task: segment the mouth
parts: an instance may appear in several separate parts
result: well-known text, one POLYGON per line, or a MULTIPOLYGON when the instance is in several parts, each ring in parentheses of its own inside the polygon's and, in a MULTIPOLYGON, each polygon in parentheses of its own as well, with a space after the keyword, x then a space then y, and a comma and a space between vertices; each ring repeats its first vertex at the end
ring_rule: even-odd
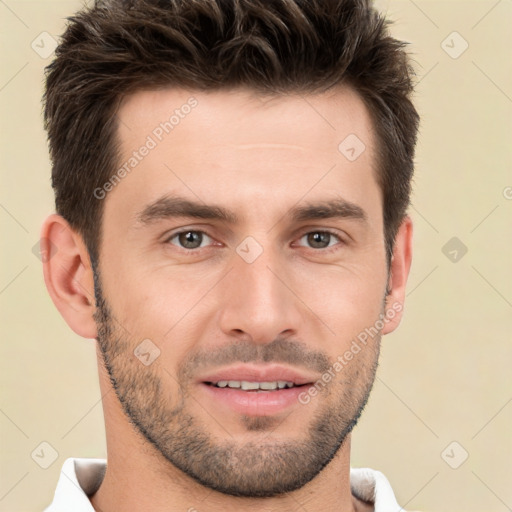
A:
POLYGON ((236 389, 251 392, 271 392, 286 389, 306 386, 309 384, 301 384, 303 385, 296 384, 291 381, 268 381, 258 382, 229 380, 223 380, 216 382, 205 382, 205 384, 219 388, 223 388, 236 389))
POLYGON ((205 393, 209 403, 213 403, 216 411, 220 411, 222 414, 237 413, 252 416, 265 416, 277 414, 300 404, 298 396, 312 386, 317 379, 310 375, 305 374, 291 368, 275 365, 265 366, 242 365, 235 367, 227 368, 206 376, 199 381, 200 389, 205 393))

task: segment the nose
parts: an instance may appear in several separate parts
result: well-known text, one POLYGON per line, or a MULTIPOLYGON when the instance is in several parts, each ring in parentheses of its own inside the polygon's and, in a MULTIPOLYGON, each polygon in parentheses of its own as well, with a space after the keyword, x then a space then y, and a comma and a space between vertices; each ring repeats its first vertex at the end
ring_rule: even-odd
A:
POLYGON ((301 310, 302 303, 299 297, 294 293, 292 272, 285 265, 277 251, 265 249, 256 260, 249 263, 235 253, 233 257, 233 266, 227 277, 223 282, 221 293, 220 329, 227 335, 242 338, 248 338, 254 343, 269 343, 278 337, 284 337, 295 336, 300 329, 300 325, 305 315, 301 310))

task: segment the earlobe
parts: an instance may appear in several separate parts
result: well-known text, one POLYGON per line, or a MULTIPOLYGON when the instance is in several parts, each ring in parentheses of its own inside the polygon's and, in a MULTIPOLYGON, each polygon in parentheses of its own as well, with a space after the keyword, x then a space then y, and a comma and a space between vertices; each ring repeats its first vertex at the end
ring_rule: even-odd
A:
POLYGON ((73 230, 64 218, 56 214, 52 214, 45 221, 42 227, 40 244, 43 263, 43 270, 46 287, 55 305, 71 329, 84 338, 96 338, 97 334, 95 322, 93 316, 95 309, 93 272, 91 267, 89 255, 81 236, 73 230))
POLYGON ((387 334, 395 330, 400 323, 402 317, 405 298, 406 285, 412 261, 412 248, 413 228, 412 219, 407 215, 402 222, 396 236, 392 259, 390 267, 390 275, 388 285, 389 292, 386 298, 386 322, 381 334, 387 334))

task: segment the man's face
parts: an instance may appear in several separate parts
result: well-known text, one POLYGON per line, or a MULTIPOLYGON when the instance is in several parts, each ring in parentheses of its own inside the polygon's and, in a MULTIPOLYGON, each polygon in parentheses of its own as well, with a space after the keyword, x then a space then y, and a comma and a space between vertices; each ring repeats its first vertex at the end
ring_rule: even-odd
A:
POLYGON ((105 362, 127 417, 165 459, 201 484, 232 495, 269 496, 297 489, 315 477, 335 455, 360 414, 372 385, 379 352, 380 333, 367 339, 349 361, 344 355, 359 334, 377 323, 384 311, 387 277, 382 214, 382 195, 376 181, 375 141, 370 119, 361 99, 348 88, 319 96, 283 96, 269 100, 244 91, 195 93, 173 90, 137 93, 126 100, 118 113, 122 158, 127 173, 105 197, 97 295, 98 340, 105 362), (230 386, 255 387, 246 383, 260 382, 263 389, 237 389, 230 386), (191 205, 182 201, 197 203, 196 215, 184 211, 191 205), (320 379, 316 397, 307 390, 320 379), (295 384, 281 390, 282 381, 295 384), (337 207, 329 215, 327 205, 337 207))

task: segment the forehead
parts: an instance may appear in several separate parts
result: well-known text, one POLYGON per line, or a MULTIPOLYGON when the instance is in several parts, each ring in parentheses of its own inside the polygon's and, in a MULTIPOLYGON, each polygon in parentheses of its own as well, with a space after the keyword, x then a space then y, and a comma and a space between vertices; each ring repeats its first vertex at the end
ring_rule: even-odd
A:
POLYGON ((362 137, 373 131, 370 117, 361 97, 354 89, 344 86, 319 94, 294 94, 264 95, 248 89, 232 89, 208 91, 193 91, 174 88, 149 91, 139 91, 126 97, 118 110, 119 127, 118 134, 121 141, 129 148, 131 144, 137 142, 138 131, 164 138, 172 133, 173 137, 188 136, 190 122, 183 122, 188 118, 193 119, 193 130, 214 139, 223 140, 228 144, 246 145, 246 150, 259 143, 278 148, 279 144, 297 148, 310 146, 319 147, 330 146, 348 129, 362 137), (331 131, 331 137, 326 137, 326 131, 331 131))
POLYGON ((376 186, 375 138, 370 116, 360 96, 351 88, 340 88, 323 94, 309 95, 297 94, 266 96, 247 90, 191 91, 179 89, 166 89, 154 91, 140 91, 126 98, 118 111, 118 136, 121 152, 119 168, 124 167, 123 177, 107 196, 107 203, 116 202, 122 195, 124 203, 132 206, 132 213, 167 192, 202 200, 215 196, 217 202, 229 202, 232 207, 246 207, 248 200, 269 207, 286 197, 296 202, 307 193, 311 199, 331 191, 343 195, 343 187, 352 195, 351 200, 369 198, 368 189, 376 186))

